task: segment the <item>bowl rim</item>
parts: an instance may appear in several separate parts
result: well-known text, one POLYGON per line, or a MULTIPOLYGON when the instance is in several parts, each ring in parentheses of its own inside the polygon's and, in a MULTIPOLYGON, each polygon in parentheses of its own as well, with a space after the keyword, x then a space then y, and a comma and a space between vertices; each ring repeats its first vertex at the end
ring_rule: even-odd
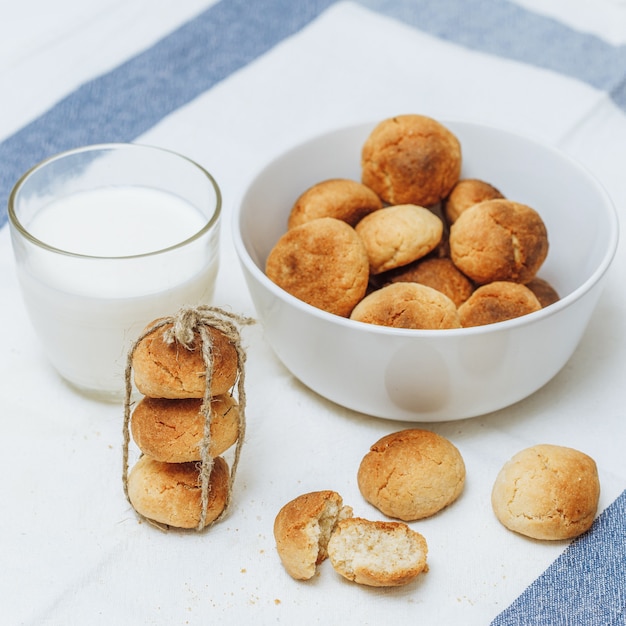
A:
POLYGON ((284 159, 292 152, 303 149, 309 144, 321 141, 339 133, 374 127, 378 122, 365 122, 341 126, 310 136, 282 151, 257 170, 245 186, 240 198, 235 204, 232 216, 232 236, 236 252, 240 262, 255 279, 276 297, 305 314, 311 315, 326 323, 342 326, 349 330, 401 337, 437 337, 449 339, 456 337, 499 332, 522 326, 529 326, 558 313, 580 299, 599 283, 610 267, 616 254, 620 235, 618 214, 612 199, 599 179, 582 163, 563 151, 534 137, 502 127, 464 120, 438 119, 442 124, 471 127, 510 136, 532 144, 543 150, 547 150, 564 160, 592 183, 602 199, 603 213, 609 222, 609 236, 603 256, 589 277, 568 294, 552 304, 538 311, 508 320, 479 326, 454 329, 410 329, 389 327, 361 322, 330 313, 307 303, 290 294, 271 281, 253 259, 243 239, 241 232, 242 209, 251 189, 262 176, 279 161, 284 159))

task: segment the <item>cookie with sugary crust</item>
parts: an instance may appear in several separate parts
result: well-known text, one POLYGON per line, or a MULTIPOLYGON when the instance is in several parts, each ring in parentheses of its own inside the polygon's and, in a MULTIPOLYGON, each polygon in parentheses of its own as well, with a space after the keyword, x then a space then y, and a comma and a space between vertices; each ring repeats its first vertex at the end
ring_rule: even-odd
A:
POLYGON ((325 217, 332 217, 345 221, 353 227, 366 215, 383 207, 383 203, 374 191, 356 180, 338 178, 322 181, 309 188, 300 195, 292 207, 288 220, 288 229, 318 218, 325 217))
POLYGON ((489 183, 479 179, 469 178, 459 180, 455 185, 443 203, 443 211, 448 224, 453 224, 461 213, 471 206, 480 202, 493 199, 501 199, 505 197, 499 190, 489 183))
POLYGON ((453 503, 460 495, 464 486, 466 473, 464 461, 459 451, 451 441, 431 431, 419 429, 407 429, 384 436, 374 444, 363 458, 358 469, 357 478, 359 490, 365 499, 387 516, 408 522, 429 517, 453 503))
POLYGON ((406 204, 387 207, 369 214, 356 225, 355 230, 361 238, 367 251, 371 274, 378 274, 406 264, 423 257, 436 248, 442 238, 443 226, 442 220, 427 208, 411 204, 406 204))
POLYGON ((278 513, 274 522, 273 530, 278 554, 284 567, 291 577, 298 580, 307 580, 313 577, 319 564, 328 557, 327 547, 331 535, 339 521, 352 516, 352 508, 343 504, 343 499, 336 491, 324 490, 302 494, 285 504, 278 513))
POLYGON ((512 319, 540 310, 542 306, 533 292, 526 286, 518 283, 503 281, 496 281, 477 288, 472 294, 458 309, 461 325, 465 327, 471 327, 495 323, 512 319))
MULTIPOLYGON (((200 464, 195 462, 183 463, 166 463, 155 460, 144 454, 131 469, 128 478, 128 494, 130 502, 139 514, 158 523, 178 528, 193 529, 199 525, 202 512, 202 486, 200 474, 200 464)), ((211 523, 221 515, 227 504, 230 486, 229 482, 230 472, 227 462, 221 457, 215 457, 210 477, 210 485, 205 525, 211 523)))
POLYGON ((557 302, 560 298, 559 294, 555 288, 546 280, 538 277, 535 277, 525 284, 535 295, 543 308, 557 302))
MULTIPOLYGON (((136 405, 131 417, 131 432, 134 440, 141 451, 158 461, 173 463, 200 461, 202 457, 201 447, 204 437, 205 417, 202 411, 203 399, 166 399, 145 397, 136 405)), ((239 411, 237 403, 230 394, 222 394, 211 399, 211 414, 209 454, 213 457, 219 456, 237 442, 239 432, 239 411)))
POLYGON ((450 228, 449 242, 451 259, 460 270, 479 285, 495 281, 511 281, 525 283, 534 277, 547 256, 549 246, 546 226, 537 211, 526 205, 506 199, 494 199, 475 204, 462 213, 450 228))
POLYGON ((433 288, 417 283, 400 282, 390 284, 372 292, 356 305, 349 319, 367 323, 398 328, 425 329, 440 329, 461 328, 460 321, 456 306, 449 297, 433 288))
POLYGON ((404 282, 415 282, 431 287, 447 295, 454 303, 458 307, 471 295, 474 289, 474 285, 454 264, 448 257, 428 257, 399 268, 389 273, 388 278, 391 283, 404 282))
POLYGON ((572 448, 548 444, 539 444, 520 451, 504 464, 497 476, 492 489, 491 500, 494 512, 499 521, 508 529, 529 537, 542 540, 562 540, 574 538, 590 528, 596 515, 600 492, 600 485, 596 463, 589 455, 572 448))
POLYGON ((266 262, 265 271, 270 280, 295 297, 317 308, 345 317, 349 316, 356 303, 362 299, 367 289, 369 273, 369 262, 366 250, 361 239, 354 229, 344 221, 334 218, 326 217, 316 219, 290 229, 281 237, 270 252, 266 262))
MULTIPOLYGON (((204 398, 206 386, 206 368, 202 354, 202 342, 199 332, 195 333, 192 349, 188 350, 177 342, 169 343, 164 339, 164 333, 173 327, 171 323, 152 331, 139 342, 133 353, 132 362, 134 373, 134 380, 138 390, 144 395, 156 398, 180 399, 189 398, 204 398)), ((238 372, 238 360, 236 348, 224 333, 213 327, 207 327, 211 339, 213 364, 210 388, 211 397, 228 392, 234 385, 238 372)))
POLYGON ((364 143, 361 154, 362 182, 374 190, 387 204, 416 204, 422 206, 433 205, 446 197, 460 176, 462 158, 461 145, 455 134, 437 120, 424 115, 408 114, 385 119, 374 128, 364 143))

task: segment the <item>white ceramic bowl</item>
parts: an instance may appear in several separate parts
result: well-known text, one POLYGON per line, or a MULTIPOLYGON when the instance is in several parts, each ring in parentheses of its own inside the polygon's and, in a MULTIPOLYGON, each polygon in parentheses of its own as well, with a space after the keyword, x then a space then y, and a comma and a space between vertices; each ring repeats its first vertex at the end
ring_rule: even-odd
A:
POLYGON ((287 216, 296 198, 310 186, 326 178, 343 177, 360 180, 360 148, 375 124, 360 125, 330 132, 295 147, 266 166, 252 182, 235 212, 233 230, 234 242, 258 316, 264 327, 266 338, 280 360, 306 386, 335 403, 369 415, 398 420, 428 422, 467 418, 501 409, 527 397, 548 382, 563 367, 577 347, 594 309, 618 243, 618 224, 615 209, 604 190, 587 171, 557 150, 508 132, 476 124, 443 121, 460 139, 463 152, 462 177, 478 177, 498 187, 507 197, 535 208, 545 221, 550 241, 549 255, 538 275, 551 283, 562 296, 559 302, 538 312, 498 324, 458 330, 410 330, 389 328, 356 322, 323 312, 289 295, 266 277, 263 270, 267 255, 286 228, 287 216))

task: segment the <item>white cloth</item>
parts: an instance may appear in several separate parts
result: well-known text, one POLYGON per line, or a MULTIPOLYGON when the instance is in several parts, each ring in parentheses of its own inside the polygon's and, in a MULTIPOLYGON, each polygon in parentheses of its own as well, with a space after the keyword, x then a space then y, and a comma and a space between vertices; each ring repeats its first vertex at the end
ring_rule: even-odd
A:
MULTIPOLYGON (((411 524, 428 540, 430 571, 415 584, 399 589, 368 589, 345 582, 324 562, 313 581, 296 583, 281 569, 271 530, 276 513, 289 499, 310 490, 335 489, 358 514, 376 520, 382 516, 359 496, 355 475, 361 458, 378 437, 412 425, 376 419, 340 408, 307 390, 284 369, 265 342, 260 325, 241 331, 247 348, 248 427, 230 515, 206 533, 163 533, 138 520, 122 493, 122 407, 90 401, 67 388, 43 358, 19 295, 8 229, 0 229, 0 411, 4 428, 0 443, 0 531, 2 623, 40 625, 269 623, 332 624, 487 624, 516 599, 564 550, 568 544, 530 541, 501 527, 490 510, 490 490, 500 466, 518 450, 542 441, 579 448, 597 460, 602 487, 601 510, 610 505, 626 487, 623 362, 626 350, 624 245, 620 245, 605 291, 578 350, 557 377, 528 399, 496 413, 463 421, 423 425, 453 440, 467 464, 467 485, 459 501, 433 518, 411 524)), ((230 213, 253 175, 274 156, 303 139, 340 126, 406 112, 426 113, 438 118, 480 121, 526 133, 564 150, 587 166, 605 185, 623 217, 626 204, 626 112, 602 89, 555 71, 458 45, 358 2, 336 2, 308 24, 160 121, 135 140, 177 150, 204 165, 220 183, 224 198, 221 266, 214 303, 246 315, 255 315, 230 239, 230 213)), ((138 0, 47 3, 42 0, 25 0, 0 6, 0 141, 6 140, 84 83, 115 68, 216 3, 207 0, 157 1, 138 0)), ((616 1, 525 1, 519 6, 619 47, 626 41, 626 5, 616 1)))

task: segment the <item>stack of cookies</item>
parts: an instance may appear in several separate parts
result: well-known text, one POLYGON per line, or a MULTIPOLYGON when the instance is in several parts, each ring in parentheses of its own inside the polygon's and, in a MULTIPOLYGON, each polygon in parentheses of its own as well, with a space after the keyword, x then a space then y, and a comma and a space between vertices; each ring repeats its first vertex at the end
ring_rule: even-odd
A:
POLYGON ((128 385, 132 367, 136 389, 144 395, 131 412, 127 391, 124 483, 127 497, 138 514, 159 525, 200 530, 218 519, 226 511, 244 432, 243 354, 233 325, 213 324, 207 316, 188 316, 181 333, 181 318, 163 318, 148 326, 129 354, 128 385), (128 473, 128 441, 131 436, 141 453, 139 460, 128 473), (222 455, 236 445, 232 468, 222 455), (237 398, 232 394, 237 382, 237 398))

